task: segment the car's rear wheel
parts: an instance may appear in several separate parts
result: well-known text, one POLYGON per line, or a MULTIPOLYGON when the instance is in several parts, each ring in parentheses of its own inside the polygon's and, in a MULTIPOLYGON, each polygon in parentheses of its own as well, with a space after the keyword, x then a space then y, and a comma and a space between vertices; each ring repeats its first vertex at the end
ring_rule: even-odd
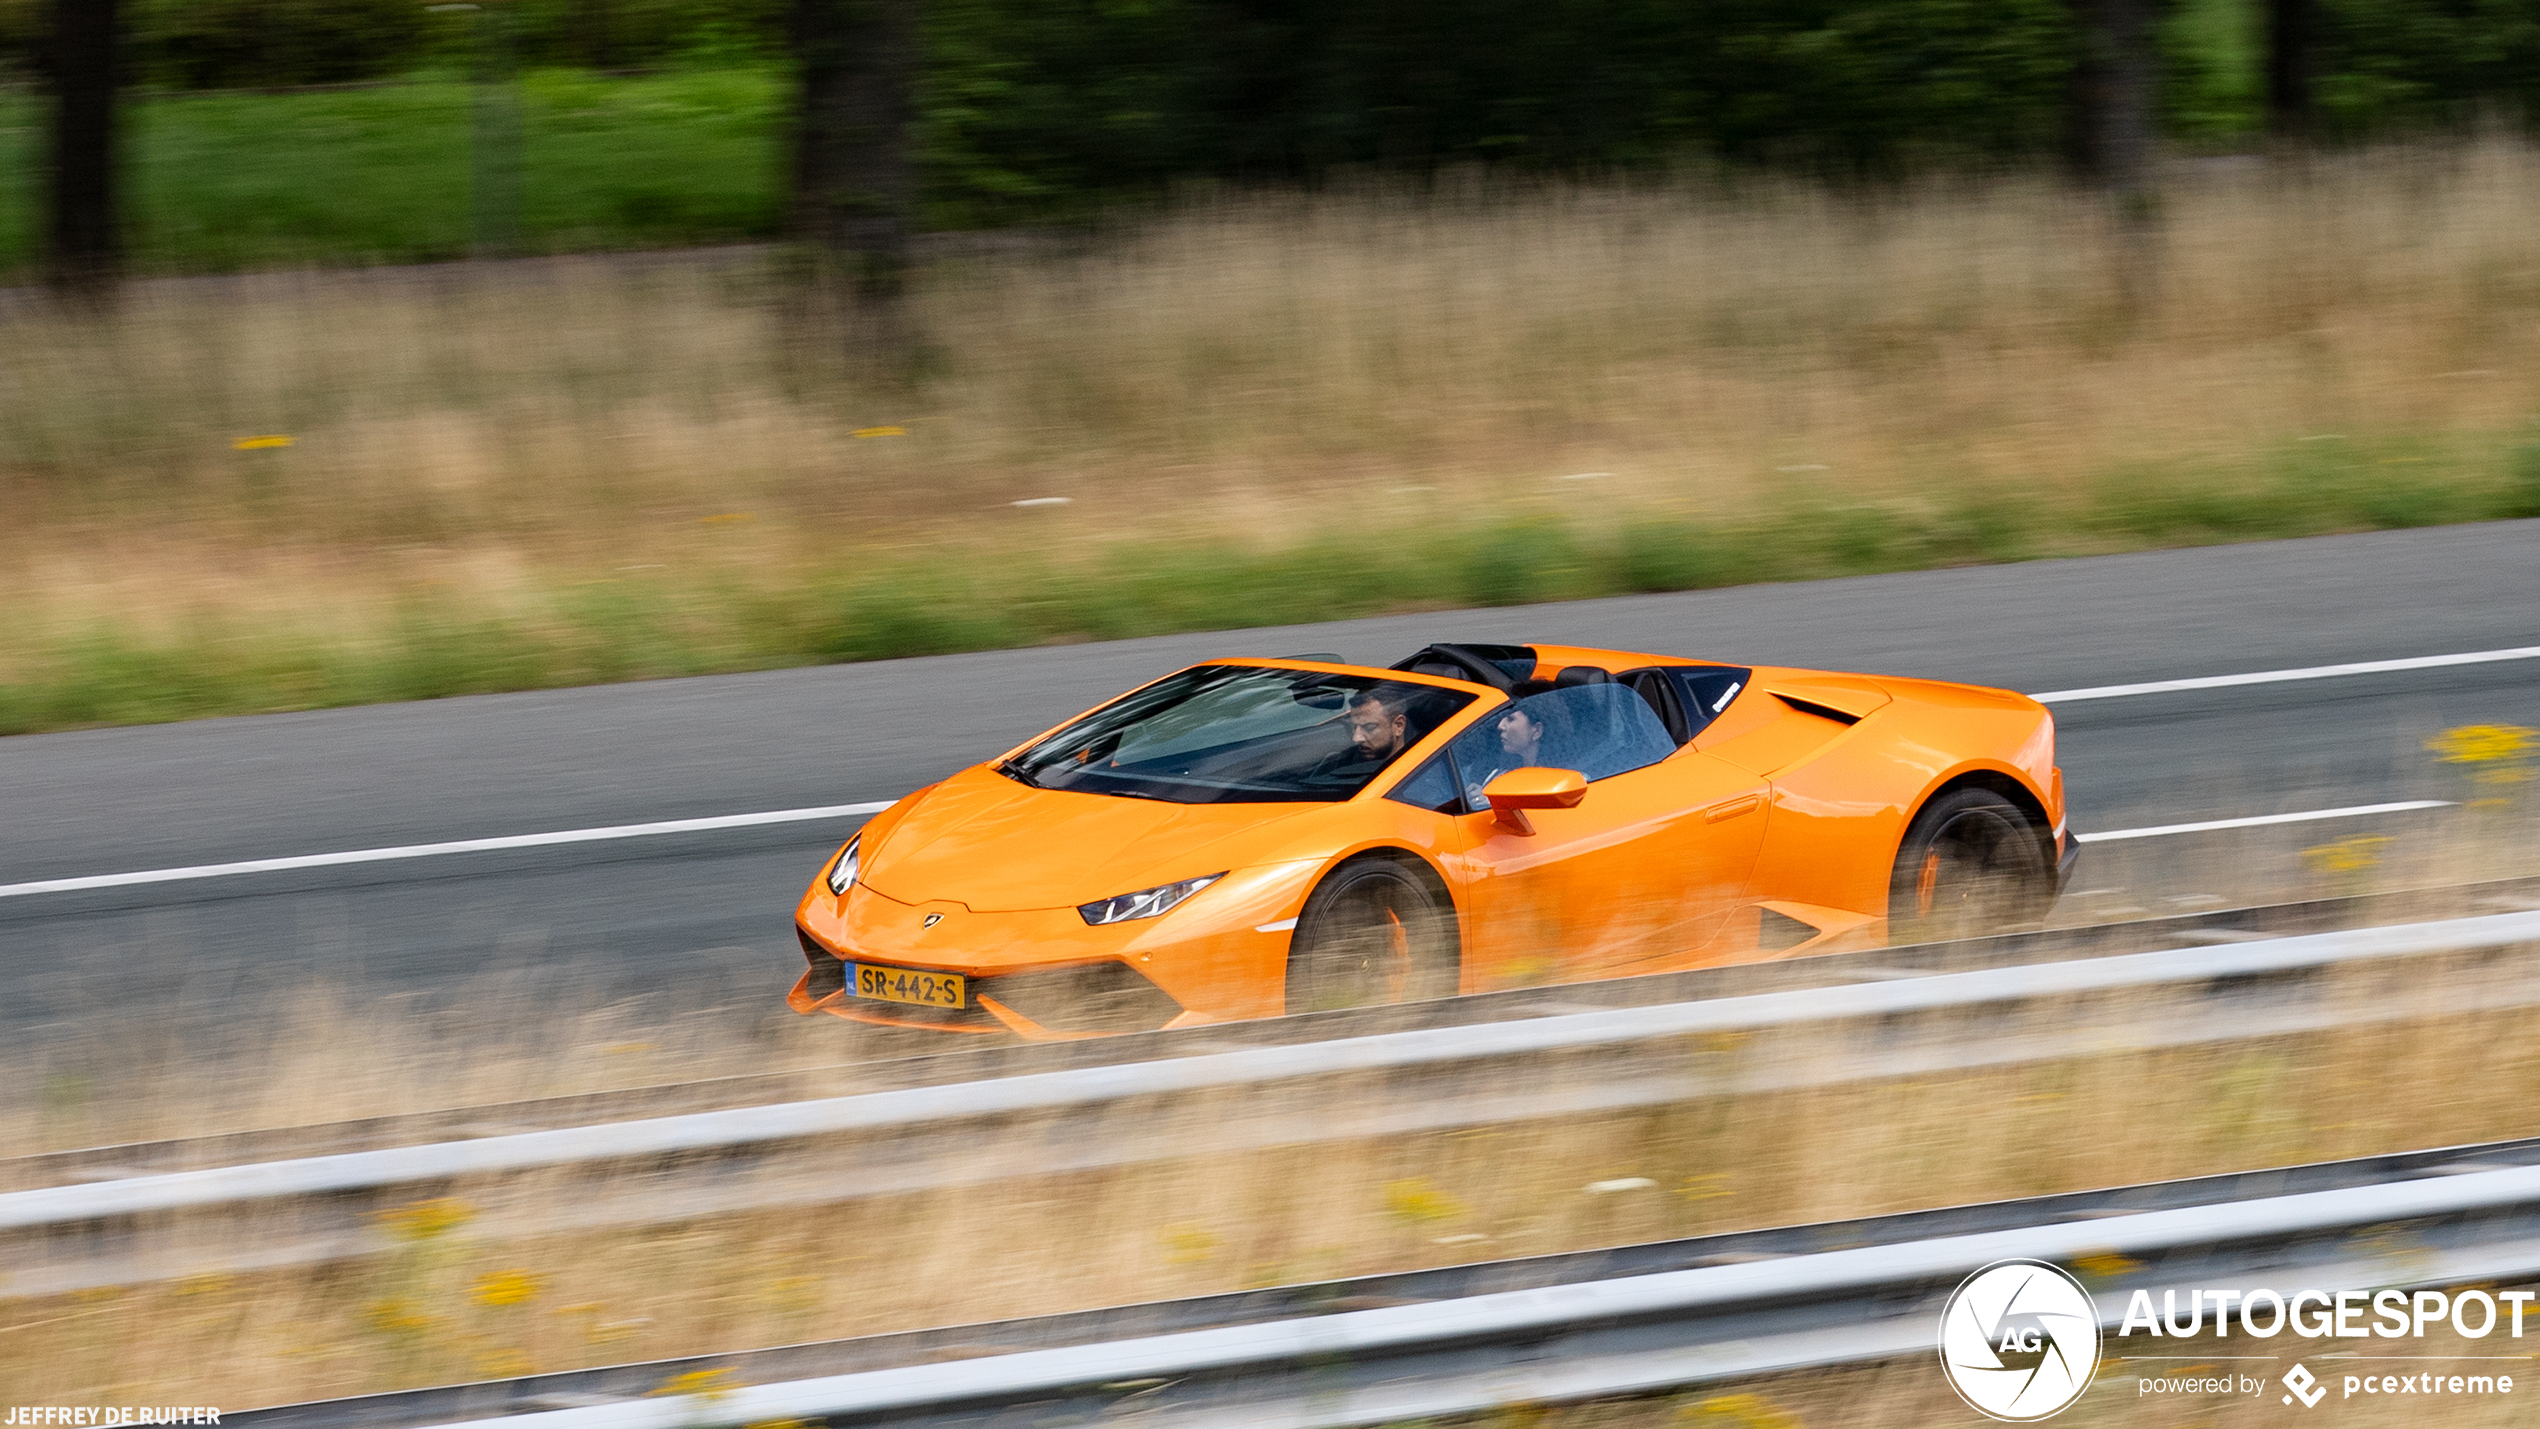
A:
POLYGON ((1893 944, 1945 941, 2007 931, 2042 918, 2052 902, 2053 880, 2040 832, 2025 812, 1998 792, 1976 788, 1954 790, 1931 801, 1915 816, 1903 841, 1891 878, 1889 940, 1893 944))
POLYGON ((1286 1007, 1290 1014, 1445 997, 1457 992, 1459 957, 1454 912, 1442 888, 1399 860, 1378 856, 1357 858, 1332 872, 1309 896, 1294 931, 1288 961, 1286 1007))

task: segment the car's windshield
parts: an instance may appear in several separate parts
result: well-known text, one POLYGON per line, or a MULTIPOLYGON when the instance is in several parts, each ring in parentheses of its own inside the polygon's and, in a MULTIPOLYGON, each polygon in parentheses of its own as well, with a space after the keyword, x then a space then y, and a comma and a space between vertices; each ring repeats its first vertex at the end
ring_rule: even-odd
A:
POLYGON ((1100 709, 998 767, 1008 777, 1039 787, 1193 803, 1342 800, 1352 796, 1405 751, 1476 697, 1469 693, 1382 678, 1263 667, 1215 665, 1188 669, 1100 709))

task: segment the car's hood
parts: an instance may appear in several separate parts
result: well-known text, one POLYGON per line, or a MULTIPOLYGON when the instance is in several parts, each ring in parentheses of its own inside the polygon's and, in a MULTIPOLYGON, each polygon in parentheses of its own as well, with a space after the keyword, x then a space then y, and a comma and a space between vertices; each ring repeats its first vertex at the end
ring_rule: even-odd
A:
POLYGON ((947 780, 918 800, 862 859, 857 881, 890 898, 912 904, 938 899, 954 901, 977 912, 1010 912, 1071 906, 1167 882, 1245 865, 1259 830, 1327 804, 1295 803, 1193 805, 1028 787, 980 767, 947 780))

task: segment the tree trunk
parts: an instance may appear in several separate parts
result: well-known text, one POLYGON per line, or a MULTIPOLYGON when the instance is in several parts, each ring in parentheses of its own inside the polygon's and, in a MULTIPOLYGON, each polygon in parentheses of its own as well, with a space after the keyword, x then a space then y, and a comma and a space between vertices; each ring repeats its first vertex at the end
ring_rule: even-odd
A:
POLYGON ((2268 0, 2267 91, 2270 133, 2279 140, 2299 140, 2309 137, 2313 122, 2313 57, 2315 18, 2314 0, 2268 0))
POLYGON ((116 112, 119 42, 117 0, 55 0, 47 58, 56 98, 51 150, 48 227, 50 276, 57 288, 96 296, 108 290, 120 273, 123 259, 116 164, 116 112))
POLYGON ((2154 31, 2155 0, 2073 0, 2083 49, 2073 77, 2072 154, 2080 171, 2093 182, 2118 195, 2148 190, 2159 73, 2154 31))
POLYGON ((916 0, 793 0, 792 39, 800 67, 791 224, 826 279, 842 281, 850 310, 848 355, 864 364, 903 367, 911 350, 903 294, 914 175, 909 146, 917 52, 916 0))
POLYGON ((523 172, 523 120, 514 47, 514 18, 509 0, 486 0, 470 16, 472 55, 470 162, 471 252, 477 259, 514 257, 522 250, 523 172))
POLYGON ((2072 153, 2080 173, 2108 196, 2115 231, 2118 298, 2127 313, 2138 311, 2148 302, 2155 275, 2159 244, 2158 198, 2151 180, 2156 141, 2159 70, 2155 29, 2157 0, 2073 0, 2083 51, 2073 77, 2072 153))

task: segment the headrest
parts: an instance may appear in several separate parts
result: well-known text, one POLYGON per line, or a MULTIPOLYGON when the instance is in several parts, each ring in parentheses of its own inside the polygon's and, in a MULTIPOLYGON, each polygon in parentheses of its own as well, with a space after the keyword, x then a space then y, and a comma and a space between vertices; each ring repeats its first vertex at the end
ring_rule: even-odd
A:
POLYGON ((1606 684, 1613 683, 1613 675, 1608 671, 1599 667, 1581 665, 1567 667, 1560 671, 1554 682, 1555 688, 1570 688, 1585 685, 1606 684))
POLYGON ((1442 642, 1431 644, 1394 665, 1392 669, 1434 674, 1485 684, 1493 688, 1507 690, 1517 677, 1510 664, 1532 665, 1534 658, 1531 648, 1494 645, 1470 645, 1442 642))

